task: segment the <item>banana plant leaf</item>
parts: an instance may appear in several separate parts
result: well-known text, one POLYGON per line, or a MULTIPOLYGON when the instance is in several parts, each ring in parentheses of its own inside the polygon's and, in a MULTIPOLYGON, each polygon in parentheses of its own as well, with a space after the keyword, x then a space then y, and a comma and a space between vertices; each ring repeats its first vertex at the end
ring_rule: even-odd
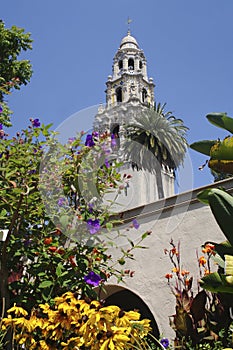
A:
POLYGON ((213 214, 218 224, 229 242, 233 247, 233 197, 229 194, 223 190, 214 188, 212 189, 208 189, 201 192, 196 196, 202 203, 209 204, 213 214))
POLYGON ((225 273, 226 275, 230 275, 233 276, 233 256, 231 255, 225 255, 225 273))
POLYGON ((216 293, 218 292, 221 293, 228 293, 233 294, 233 284, 228 283, 226 279, 227 276, 217 273, 219 272, 215 272, 205 276, 200 280, 200 284, 203 289, 216 293))
POLYGON ((224 258, 224 256, 227 255, 232 255, 233 257, 233 246, 227 241, 220 243, 216 243, 212 242, 212 243, 215 247, 215 249, 214 249, 223 260, 224 258))
POLYGON ((190 148, 200 153, 204 154, 208 156, 210 156, 210 149, 211 149, 213 145, 217 143, 217 140, 205 140, 201 141, 198 141, 193 143, 189 145, 190 148))
POLYGON ((231 132, 232 134, 233 132, 233 118, 229 117, 226 113, 211 113, 206 116, 209 122, 218 127, 222 128, 231 132))

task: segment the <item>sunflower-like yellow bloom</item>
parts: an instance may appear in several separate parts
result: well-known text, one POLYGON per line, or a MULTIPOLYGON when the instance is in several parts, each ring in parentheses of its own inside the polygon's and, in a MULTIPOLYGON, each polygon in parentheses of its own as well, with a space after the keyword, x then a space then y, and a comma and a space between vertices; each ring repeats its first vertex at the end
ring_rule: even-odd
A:
POLYGON ((9 315, 9 313, 14 313, 16 317, 17 316, 21 316, 19 315, 26 316, 28 315, 28 312, 21 307, 17 307, 15 303, 14 306, 7 311, 9 315))
POLYGON ((150 326, 150 320, 144 319, 140 321, 140 313, 136 311, 131 311, 125 312, 115 305, 103 307, 99 301, 92 301, 88 303, 84 300, 76 298, 73 293, 68 292, 59 297, 54 298, 55 303, 52 307, 47 303, 39 305, 41 312, 32 311, 30 317, 24 309, 15 306, 8 311, 8 317, 4 319, 2 329, 14 328, 16 335, 15 340, 19 345, 23 345, 30 350, 70 350, 78 349, 83 346, 91 350, 122 350, 134 348, 136 344, 145 344, 143 339, 151 329, 150 326), (11 314, 14 314, 14 319, 11 314))

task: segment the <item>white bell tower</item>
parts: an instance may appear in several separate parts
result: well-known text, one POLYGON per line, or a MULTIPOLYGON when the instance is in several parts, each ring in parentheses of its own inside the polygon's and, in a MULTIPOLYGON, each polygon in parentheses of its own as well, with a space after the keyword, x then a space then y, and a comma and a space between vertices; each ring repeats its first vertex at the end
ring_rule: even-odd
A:
MULTIPOLYGON (((101 132, 108 131, 111 135, 115 135, 118 139, 119 148, 121 140, 127 132, 127 126, 135 113, 142 112, 154 107, 154 89, 155 85, 152 78, 148 79, 147 70, 147 62, 143 50, 141 50, 135 38, 131 34, 129 29, 127 35, 122 39, 119 47, 113 59, 112 74, 108 76, 106 93, 106 106, 101 105, 94 120, 94 130, 101 132)), ((144 170, 140 170, 126 162, 122 168, 122 172, 132 175, 132 179, 130 182, 130 186, 126 193, 121 195, 121 200, 124 207, 127 200, 127 209, 147 204, 159 200, 158 187, 156 183, 156 175, 144 170)), ((164 195, 167 197, 174 194, 174 177, 173 173, 170 169, 166 169, 162 166, 161 171, 164 195)))

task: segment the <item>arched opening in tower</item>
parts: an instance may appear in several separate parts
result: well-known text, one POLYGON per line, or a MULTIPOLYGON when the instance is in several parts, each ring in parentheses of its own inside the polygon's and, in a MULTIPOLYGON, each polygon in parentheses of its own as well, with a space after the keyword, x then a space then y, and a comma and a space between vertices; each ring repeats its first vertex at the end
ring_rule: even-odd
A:
POLYGON ((118 65, 119 69, 122 69, 123 67, 123 61, 121 60, 119 60, 118 65))
POLYGON ((142 61, 139 61, 139 69, 142 69, 142 61))
POLYGON ((120 87, 119 86, 116 90, 116 101, 118 102, 122 102, 122 88, 120 87))
POLYGON ((117 150, 120 146, 119 129, 119 124, 116 124, 112 126, 111 131, 111 143, 112 147, 117 148, 117 150))
POLYGON ((144 104, 147 100, 147 98, 148 94, 147 96, 147 90, 144 88, 143 87, 142 94, 142 101, 144 104))
POLYGON ((134 70, 134 62, 133 58, 129 58, 128 63, 128 69, 130 70, 134 70))

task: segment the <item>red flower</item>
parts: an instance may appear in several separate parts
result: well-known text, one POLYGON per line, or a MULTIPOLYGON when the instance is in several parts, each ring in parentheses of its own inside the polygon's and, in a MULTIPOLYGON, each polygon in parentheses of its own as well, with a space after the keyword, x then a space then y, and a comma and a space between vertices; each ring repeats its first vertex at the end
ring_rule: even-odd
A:
POLYGON ((49 249, 51 252, 56 252, 57 251, 57 247, 53 246, 50 246, 49 249))

